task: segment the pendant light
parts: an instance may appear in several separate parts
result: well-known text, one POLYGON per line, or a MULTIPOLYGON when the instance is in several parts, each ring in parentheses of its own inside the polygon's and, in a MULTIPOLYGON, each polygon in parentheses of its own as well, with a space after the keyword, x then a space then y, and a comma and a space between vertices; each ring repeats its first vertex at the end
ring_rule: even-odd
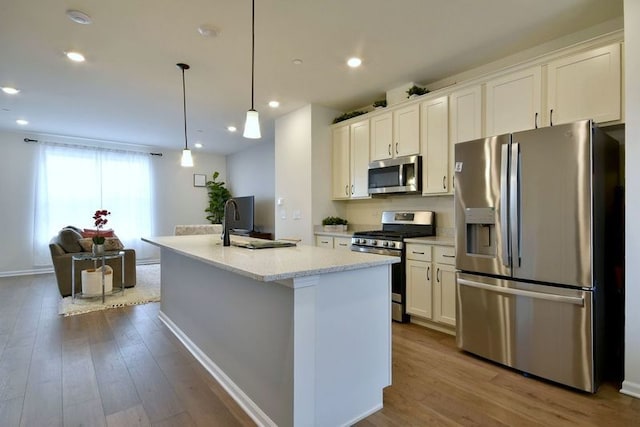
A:
POLYGON ((255 51, 255 0, 252 0, 252 59, 251 82, 251 109, 247 113, 243 135, 245 138, 256 139, 262 138, 261 137, 259 118, 259 113, 254 108, 254 85, 255 51))
POLYGON ((193 167, 193 160, 191 152, 188 148, 187 141, 187 130, 186 107, 186 97, 185 82, 184 71, 190 69, 189 64, 179 63, 176 66, 182 70, 183 103, 184 123, 185 147, 182 153, 181 162, 181 167, 193 167))

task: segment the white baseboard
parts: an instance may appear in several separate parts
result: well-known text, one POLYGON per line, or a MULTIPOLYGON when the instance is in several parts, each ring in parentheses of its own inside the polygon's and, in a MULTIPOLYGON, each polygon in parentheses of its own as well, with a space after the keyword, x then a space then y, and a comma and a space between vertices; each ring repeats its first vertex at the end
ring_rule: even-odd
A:
POLYGON ((640 399, 640 384, 631 382, 626 380, 622 382, 622 387, 620 391, 622 393, 640 399))
POLYGON ((200 363, 221 385, 239 405, 253 420, 259 426, 277 427, 276 423, 271 420, 231 379, 194 343, 187 337, 184 333, 167 315, 160 311, 158 317, 169 329, 185 346, 189 351, 200 363))
POLYGON ((348 427, 353 425, 380 410, 384 408, 382 403, 380 404, 375 406, 369 410, 360 415, 347 423, 344 424, 343 427, 348 427))
POLYGON ((32 275, 49 274, 54 272, 53 267, 51 266, 46 268, 40 269, 21 270, 15 271, 8 271, 0 272, 0 277, 10 277, 23 276, 32 275))

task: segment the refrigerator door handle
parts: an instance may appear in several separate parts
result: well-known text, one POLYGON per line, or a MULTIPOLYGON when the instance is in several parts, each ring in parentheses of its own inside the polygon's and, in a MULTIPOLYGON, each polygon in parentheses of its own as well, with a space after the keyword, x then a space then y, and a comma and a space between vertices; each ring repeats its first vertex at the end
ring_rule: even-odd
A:
POLYGON ((584 306, 584 297, 574 297, 558 295, 541 292, 536 292, 518 289, 501 287, 472 281, 466 279, 458 278, 458 283, 462 285, 468 286, 493 292, 525 297, 562 303, 572 304, 582 306, 584 306))
POLYGON ((509 205, 510 235, 512 244, 511 249, 512 260, 514 268, 520 266, 520 208, 520 160, 519 143, 511 143, 511 149, 509 179, 509 188, 510 192, 509 197, 509 205))
POLYGON ((504 144, 501 148, 501 162, 500 185, 500 229, 502 236, 502 265, 509 267, 510 265, 510 251, 508 233, 508 214, 509 210, 508 195, 508 174, 509 152, 509 144, 504 144))

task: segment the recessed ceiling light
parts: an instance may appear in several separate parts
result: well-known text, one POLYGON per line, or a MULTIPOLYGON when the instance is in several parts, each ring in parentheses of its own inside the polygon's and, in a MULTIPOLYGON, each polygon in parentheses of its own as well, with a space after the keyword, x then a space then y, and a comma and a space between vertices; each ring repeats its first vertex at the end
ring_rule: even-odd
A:
POLYGON ((353 57, 349 59, 348 58, 347 65, 352 68, 356 68, 360 66, 362 62, 361 58, 353 57))
POLYGON ((66 13, 67 17, 73 21, 79 24, 84 24, 84 25, 93 23, 91 17, 83 12, 76 10, 67 10, 66 13))
POLYGON ((229 132, 236 132, 237 130, 238 129, 234 126, 228 126, 227 129, 229 132))
POLYGON ((195 143, 194 146, 196 148, 202 148, 203 146, 203 144, 201 143, 195 143))
POLYGON ((274 100, 273 100, 268 103, 268 105, 272 108, 278 108, 280 104, 278 101, 274 100))
POLYGON ((214 27, 206 25, 201 25, 197 30, 200 35, 204 37, 208 37, 213 38, 218 36, 221 32, 219 28, 214 27))
POLYGON ((17 121, 16 119, 16 123, 19 125, 27 125, 30 123, 26 120, 22 119, 18 119, 17 121))
POLYGON ((65 54, 67 57, 69 59, 75 62, 83 62, 85 61, 85 57, 81 53, 73 51, 68 51, 70 52, 65 52, 65 54))
POLYGON ((300 59, 294 59, 293 58, 292 63, 296 65, 300 65, 304 62, 300 59))
POLYGON ((20 92, 20 90, 12 87, 2 87, 2 90, 3 92, 11 95, 16 94, 20 92))

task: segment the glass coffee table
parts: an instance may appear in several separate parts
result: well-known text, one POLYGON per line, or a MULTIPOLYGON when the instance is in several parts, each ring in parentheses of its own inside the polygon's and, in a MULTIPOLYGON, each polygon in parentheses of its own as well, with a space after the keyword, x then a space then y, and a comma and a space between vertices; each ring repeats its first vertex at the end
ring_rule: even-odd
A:
POLYGON ((80 253, 72 255, 71 267, 72 287, 71 285, 72 295, 72 302, 77 298, 94 298, 101 297, 104 304, 105 300, 105 296, 120 293, 124 294, 125 286, 125 274, 124 251, 107 251, 100 255, 96 255, 89 253, 80 253), (75 276, 76 263, 80 261, 88 261, 86 260, 93 261, 94 269, 98 269, 98 263, 101 263, 101 273, 102 294, 86 294, 82 292, 75 292, 75 287, 76 283, 75 276), (121 283, 119 289, 112 288, 110 292, 105 292, 105 270, 106 260, 120 258, 121 262, 121 283))

